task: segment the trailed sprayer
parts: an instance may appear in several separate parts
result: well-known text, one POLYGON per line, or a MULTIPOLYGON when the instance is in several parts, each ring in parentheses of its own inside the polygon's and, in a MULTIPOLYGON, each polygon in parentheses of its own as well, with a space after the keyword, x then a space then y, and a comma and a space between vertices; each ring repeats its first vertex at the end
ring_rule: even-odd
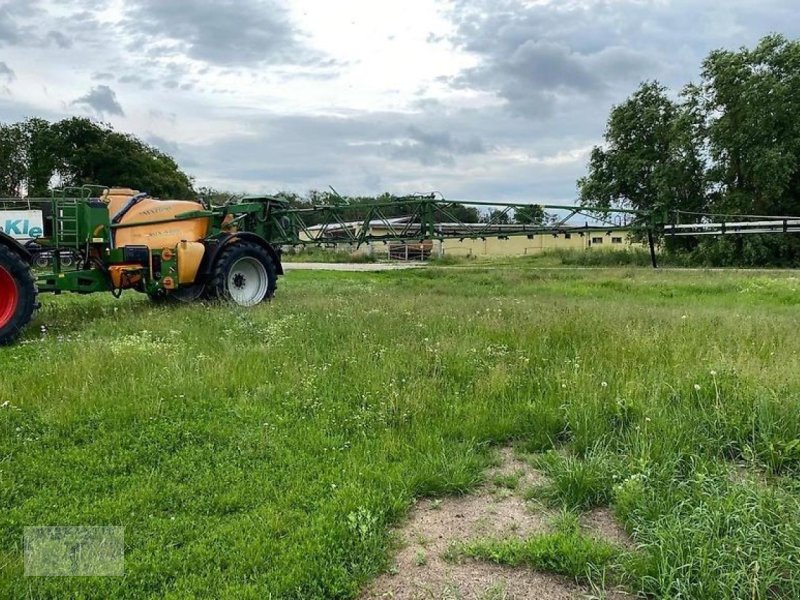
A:
POLYGON ((278 276, 283 274, 280 248, 287 245, 354 246, 385 244, 391 249, 412 247, 429 256, 433 242, 449 239, 507 239, 511 236, 586 236, 593 230, 609 237, 613 231, 626 230, 648 240, 655 267, 654 230, 657 224, 650 213, 635 210, 591 208, 583 206, 537 205, 540 218, 532 222, 512 222, 512 215, 531 210, 532 204, 449 201, 436 194, 394 197, 389 201, 352 204, 337 195, 337 203, 293 208, 282 198, 252 195, 215 206, 204 201, 164 200, 131 189, 84 186, 59 190, 47 199, 0 199, 0 346, 12 342, 32 319, 40 293, 80 293, 139 291, 156 300, 226 300, 244 306, 256 305, 274 296, 278 276), (479 223, 462 221, 466 205, 484 211, 479 223))
POLYGON ((200 298, 225 299, 244 306, 252 306, 270 298, 275 292, 278 275, 283 274, 279 249, 268 240, 284 239, 279 213, 287 207, 281 200, 269 197, 248 197, 219 208, 200 201, 160 200, 131 189, 92 187, 60 190, 50 199, 6 201, 0 207, 0 345, 10 343, 31 320, 41 293, 71 292, 84 294, 104 291, 118 294, 127 289, 143 292, 155 300, 174 298, 189 300, 200 298), (50 272, 33 271, 32 265, 43 252, 52 258, 50 272), (76 262, 77 268, 63 269, 64 258, 76 262))

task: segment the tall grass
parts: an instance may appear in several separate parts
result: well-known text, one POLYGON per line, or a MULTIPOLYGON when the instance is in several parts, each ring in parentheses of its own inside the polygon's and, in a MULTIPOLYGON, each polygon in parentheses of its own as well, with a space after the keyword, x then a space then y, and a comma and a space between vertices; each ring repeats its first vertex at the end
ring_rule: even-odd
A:
MULTIPOLYGON (((578 510, 608 502, 634 537, 642 558, 622 573, 630 589, 663 598, 800 598, 800 454, 800 339, 795 334, 800 299, 796 277, 741 274, 653 272, 634 268, 568 272, 502 268, 491 270, 432 269, 384 273, 290 272, 272 303, 249 311, 225 306, 155 306, 135 295, 44 298, 44 309, 19 345, 0 352, 0 597, 80 598, 349 598, 388 563, 389 529, 404 516, 416 496, 466 493, 480 481, 493 445, 513 441, 529 452, 559 451, 539 459, 553 482, 543 493, 547 502, 578 510), (116 525, 126 527, 125 578, 23 578, 22 530, 29 525, 116 525)), ((546 550, 568 562, 570 545, 557 543, 546 550)))
POLYGON ((295 251, 290 251, 282 253, 282 262, 305 262, 328 263, 373 263, 377 261, 377 257, 363 252, 351 252, 343 250, 337 250, 311 246, 299 248, 295 251))
POLYGON ((651 258, 649 250, 638 248, 627 248, 618 250, 592 249, 577 250, 573 249, 553 249, 533 258, 541 260, 553 259, 564 265, 573 266, 611 267, 628 266, 651 266, 651 258))
POLYGON ((590 580, 594 574, 610 571, 616 572, 621 568, 624 561, 624 553, 606 541, 588 536, 580 531, 579 522, 576 516, 570 513, 565 513, 557 521, 553 532, 535 535, 525 539, 514 538, 499 540, 476 540, 457 544, 449 550, 449 557, 456 559, 463 557, 482 559, 501 564, 516 566, 524 565, 539 570, 569 576, 579 581, 590 580))

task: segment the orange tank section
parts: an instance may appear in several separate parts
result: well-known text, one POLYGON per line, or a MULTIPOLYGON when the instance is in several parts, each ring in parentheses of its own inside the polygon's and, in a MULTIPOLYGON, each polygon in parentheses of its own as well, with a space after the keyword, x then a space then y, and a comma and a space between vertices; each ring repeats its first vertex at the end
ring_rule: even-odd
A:
POLYGON ((205 253, 205 247, 202 243, 196 242, 182 242, 177 246, 178 277, 178 281, 181 285, 194 283, 201 263, 205 253))
MULTIPOLYGON (((190 201, 170 200, 159 200, 147 197, 143 199, 126 212, 118 223, 125 226, 115 230, 114 243, 116 247, 133 246, 146 246, 151 249, 174 248, 182 241, 194 242, 203 239, 209 231, 210 223, 208 217, 170 222, 168 221, 180 214, 204 209, 200 203, 190 201), (129 225, 142 223, 142 225, 133 227, 129 225)), ((108 204, 110 219, 114 218, 139 191, 127 188, 110 188, 100 198, 108 204)))
POLYGON ((128 188, 109 188, 104 191, 100 198, 101 201, 105 202, 108 206, 110 216, 112 219, 123 206, 134 196, 140 193, 139 191, 128 188))

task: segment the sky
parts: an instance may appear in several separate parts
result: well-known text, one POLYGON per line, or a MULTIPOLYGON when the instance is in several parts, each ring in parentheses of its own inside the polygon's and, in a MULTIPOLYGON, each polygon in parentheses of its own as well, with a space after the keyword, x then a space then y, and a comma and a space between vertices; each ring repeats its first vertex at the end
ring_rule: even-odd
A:
POLYGON ((344 195, 400 194, 437 191, 450 199, 565 203, 576 199, 576 179, 585 174, 590 149, 601 142, 609 109, 629 96, 643 80, 658 80, 675 91, 699 77, 703 58, 713 49, 751 46, 768 33, 800 36, 800 11, 793 0, 149 0, 0 0, 0 122, 11 122, 34 116, 55 120, 74 115, 91 117, 133 134, 173 156, 197 184, 233 192, 268 193, 334 188, 344 195))

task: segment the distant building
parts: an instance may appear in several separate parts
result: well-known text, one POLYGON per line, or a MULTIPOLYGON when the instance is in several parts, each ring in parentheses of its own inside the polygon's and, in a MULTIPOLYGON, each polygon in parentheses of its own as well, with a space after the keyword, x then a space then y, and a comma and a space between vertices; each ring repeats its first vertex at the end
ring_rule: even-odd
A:
POLYGON ((534 255, 558 249, 617 249, 642 245, 631 240, 629 232, 610 229, 603 231, 577 231, 561 233, 539 233, 532 235, 513 235, 487 236, 479 238, 447 239, 442 241, 442 251, 445 256, 513 256, 534 255))
POLYGON ((599 230, 586 227, 585 231, 576 228, 570 232, 540 232, 525 234, 530 226, 512 224, 506 225, 489 225, 482 223, 442 223, 435 226, 435 231, 449 239, 400 242, 389 240, 402 232, 415 232, 419 230, 407 217, 372 221, 367 224, 369 236, 374 238, 387 237, 386 241, 376 241, 357 247, 351 240, 361 234, 366 224, 362 221, 356 221, 309 227, 308 234, 300 236, 310 240, 323 233, 326 238, 341 238, 341 242, 329 245, 332 250, 345 251, 403 260, 424 260, 430 257, 453 256, 515 256, 534 255, 557 249, 618 249, 643 246, 631 239, 628 231, 612 229, 599 230))

